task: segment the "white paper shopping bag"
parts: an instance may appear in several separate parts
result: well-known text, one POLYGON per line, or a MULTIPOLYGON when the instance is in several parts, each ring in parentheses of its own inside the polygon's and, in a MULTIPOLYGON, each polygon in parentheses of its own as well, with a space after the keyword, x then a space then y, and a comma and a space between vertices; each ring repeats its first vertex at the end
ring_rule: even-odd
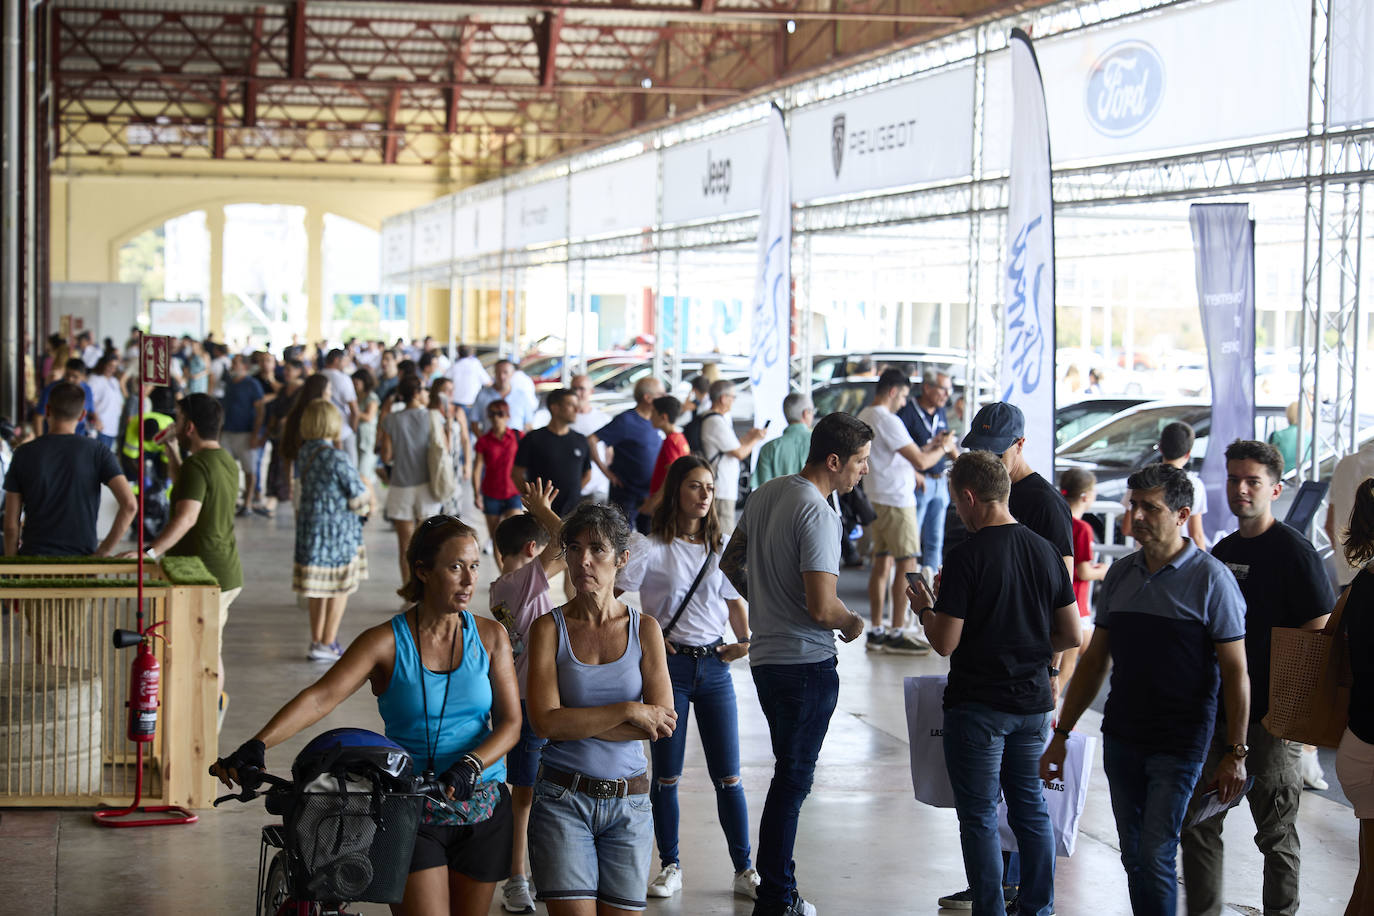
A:
MULTIPOLYGON (((1055 837, 1055 855, 1062 857, 1071 856, 1075 849, 1079 822, 1084 809, 1097 739, 1074 731, 1067 739, 1063 778, 1042 787, 1055 837)), ((1008 823, 1006 803, 1003 799, 999 804, 999 834, 1003 851, 1017 851, 1017 843, 1008 823)))
POLYGON ((943 697, 947 679, 946 674, 904 678, 904 691, 910 746, 912 782, 916 799, 934 807, 951 808, 955 805, 943 751, 943 697))

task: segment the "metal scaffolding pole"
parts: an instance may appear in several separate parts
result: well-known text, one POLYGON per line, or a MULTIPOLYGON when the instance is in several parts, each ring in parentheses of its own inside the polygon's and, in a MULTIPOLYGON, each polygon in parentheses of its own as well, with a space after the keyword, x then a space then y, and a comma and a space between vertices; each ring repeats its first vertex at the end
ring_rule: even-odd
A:
POLYGON ((3 158, 0 162, 0 181, 3 187, 3 221, 0 226, 0 345, 7 356, 5 368, 0 373, 0 412, 17 420, 21 418, 23 395, 21 357, 24 347, 20 327, 22 285, 21 280, 20 208, 21 192, 21 117, 23 94, 22 69, 21 0, 4 0, 3 19, 3 96, 0 101, 3 118, 0 129, 3 135, 3 158))

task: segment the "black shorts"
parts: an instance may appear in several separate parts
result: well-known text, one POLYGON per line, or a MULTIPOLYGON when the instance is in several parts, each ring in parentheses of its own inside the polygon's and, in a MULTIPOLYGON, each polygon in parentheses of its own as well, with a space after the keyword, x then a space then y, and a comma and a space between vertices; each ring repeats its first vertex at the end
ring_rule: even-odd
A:
POLYGON ((491 817, 477 824, 454 826, 420 824, 409 869, 410 873, 446 865, 451 870, 483 883, 502 881, 510 875, 513 834, 513 815, 509 791, 503 783, 500 787, 500 798, 491 817))

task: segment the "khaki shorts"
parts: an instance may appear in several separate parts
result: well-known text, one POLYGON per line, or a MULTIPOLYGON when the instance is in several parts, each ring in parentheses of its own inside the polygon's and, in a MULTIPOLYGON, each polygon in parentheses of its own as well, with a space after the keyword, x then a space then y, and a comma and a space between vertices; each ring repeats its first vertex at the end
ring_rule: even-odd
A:
POLYGON ((442 507, 442 501, 433 499, 428 482, 412 486, 389 486, 385 504, 385 517, 390 520, 409 521, 419 522, 439 513, 442 507))
POLYGON ((223 432, 219 440, 222 447, 240 464, 252 473, 254 457, 253 436, 252 432, 223 432))
POLYGON ((1340 743, 1336 759, 1336 772, 1343 791, 1353 807, 1355 816, 1362 820, 1374 819, 1374 745, 1363 742, 1347 728, 1340 743))
POLYGON ((868 527, 873 555, 889 554, 898 559, 917 557, 920 553, 920 535, 915 506, 897 507, 887 506, 874 503, 877 519, 868 527))

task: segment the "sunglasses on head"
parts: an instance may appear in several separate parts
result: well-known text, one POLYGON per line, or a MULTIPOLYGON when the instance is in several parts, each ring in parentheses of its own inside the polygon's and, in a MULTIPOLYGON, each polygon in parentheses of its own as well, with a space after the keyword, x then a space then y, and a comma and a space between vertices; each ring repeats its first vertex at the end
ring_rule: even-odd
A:
POLYGON ((448 523, 464 524, 458 516, 450 514, 440 514, 429 517, 422 522, 419 527, 419 531, 428 531, 448 523))

